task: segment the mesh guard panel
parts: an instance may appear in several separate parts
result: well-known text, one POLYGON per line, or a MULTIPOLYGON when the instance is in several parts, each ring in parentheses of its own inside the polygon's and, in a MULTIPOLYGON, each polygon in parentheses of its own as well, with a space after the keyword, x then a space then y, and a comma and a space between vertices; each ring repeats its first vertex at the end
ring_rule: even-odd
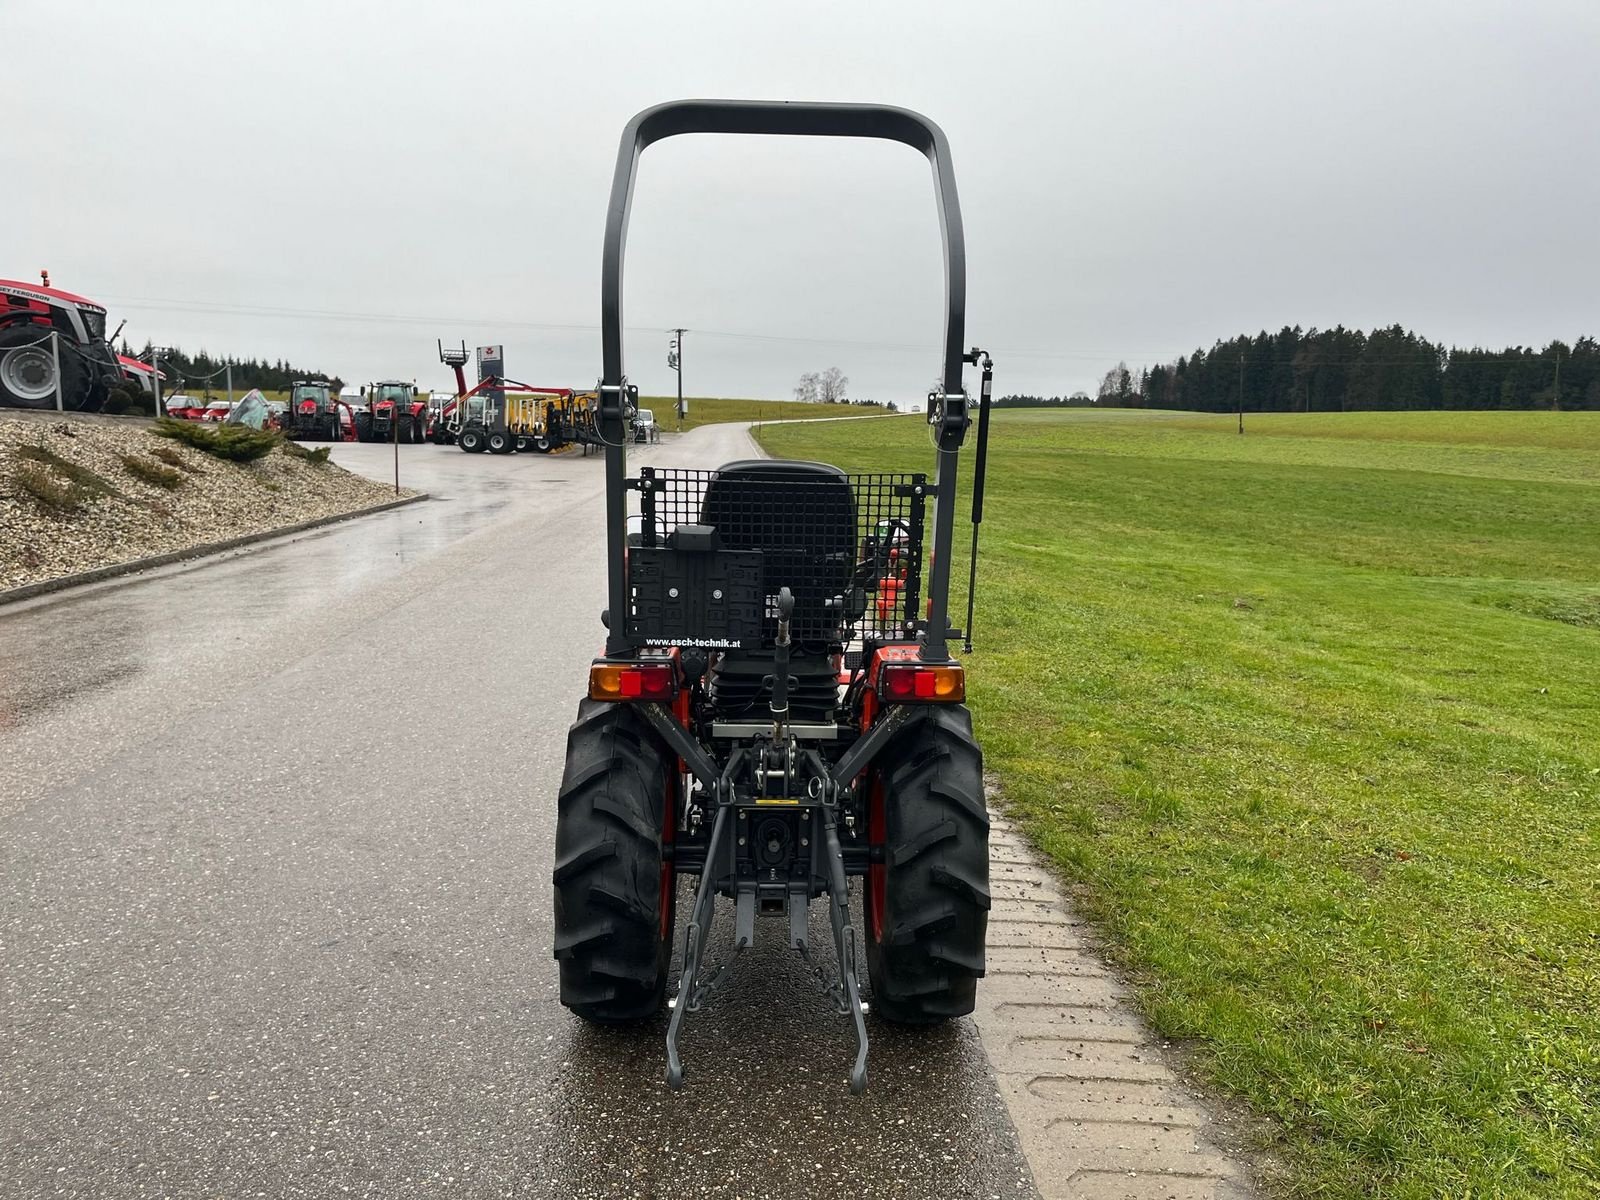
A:
MULTIPOLYGON (((755 460, 730 464, 714 471, 645 468, 629 485, 639 491, 639 532, 629 539, 640 547, 674 550, 674 533, 689 526, 702 549, 682 553, 704 553, 704 528, 714 528, 717 551, 761 553, 762 644, 770 644, 776 637, 775 601, 780 588, 788 587, 797 599, 790 636, 801 645, 845 644, 857 638, 872 642, 910 639, 920 597, 926 480, 923 474, 848 474, 821 464, 780 460, 755 460)), ((680 613, 678 629, 655 628, 637 586, 630 580, 630 633, 654 641, 702 642, 724 636, 706 612, 680 613)))

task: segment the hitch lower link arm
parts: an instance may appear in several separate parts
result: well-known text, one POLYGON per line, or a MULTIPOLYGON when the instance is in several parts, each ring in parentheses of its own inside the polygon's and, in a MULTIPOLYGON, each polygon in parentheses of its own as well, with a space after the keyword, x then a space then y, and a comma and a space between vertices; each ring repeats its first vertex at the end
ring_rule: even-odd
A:
MULTIPOLYGON (((706 938, 713 917, 716 888, 716 865, 723 840, 726 836, 733 796, 733 781, 748 752, 742 749, 734 752, 720 778, 716 779, 712 791, 717 805, 706 853, 706 858, 685 934, 683 964, 678 995, 673 1007, 666 1038, 667 1067, 666 1080, 672 1090, 680 1089, 684 1082, 684 1070, 678 1043, 684 1016, 689 1011, 698 1009, 705 996, 698 979, 706 938)), ((655 706, 643 706, 648 711, 655 706)))
MULTIPOLYGON (((749 756, 748 749, 736 749, 720 774, 713 776, 709 789, 717 804, 701 876, 684 939, 683 968, 666 1035, 667 1083, 675 1091, 683 1086, 685 1075, 679 1044, 685 1014, 700 1010, 718 971, 702 979, 703 954, 712 922, 723 843, 730 835, 735 780, 749 756)), ((838 829, 839 800, 843 788, 819 754, 807 748, 803 755, 822 797, 816 811, 823 838, 828 875, 830 921, 840 976, 839 994, 853 1022, 858 1048, 849 1078, 852 1094, 863 1094, 868 1082, 867 1062, 869 1041, 861 992, 859 941, 849 916, 848 887, 838 829)), ((697 776, 713 765, 694 742, 684 734, 685 759, 697 776)), ((682 727, 652 705, 639 706, 652 722, 683 735, 682 727)), ((669 734, 669 742, 675 745, 679 739, 669 734)))
POLYGON ((868 1081, 867 1062, 869 1042, 860 990, 857 936, 849 916, 848 887, 839 837, 837 817, 841 787, 829 775, 827 765, 816 751, 807 749, 804 754, 816 777, 822 781, 823 794, 820 815, 824 834, 829 877, 830 917, 844 998, 853 1021, 857 1042, 857 1053, 850 1075, 850 1091, 856 1095, 864 1094, 868 1081))

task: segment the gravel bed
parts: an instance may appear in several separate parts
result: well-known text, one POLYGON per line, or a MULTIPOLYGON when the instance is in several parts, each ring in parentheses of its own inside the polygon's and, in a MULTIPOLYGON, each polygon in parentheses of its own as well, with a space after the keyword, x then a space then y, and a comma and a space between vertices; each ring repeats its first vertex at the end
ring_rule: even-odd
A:
POLYGON ((41 421, 41 414, 0 414, 0 591, 96 568, 368 508, 396 499, 393 488, 352 474, 331 463, 313 466, 278 449, 253 464, 235 464, 154 434, 149 421, 93 421, 71 416, 41 421), (85 500, 81 511, 67 516, 52 511, 18 484, 18 470, 26 468, 19 447, 42 446, 63 459, 96 473, 115 493, 85 500), (133 476, 121 460, 129 454, 155 467, 169 467, 150 453, 165 448, 179 456, 182 482, 172 490, 133 476))

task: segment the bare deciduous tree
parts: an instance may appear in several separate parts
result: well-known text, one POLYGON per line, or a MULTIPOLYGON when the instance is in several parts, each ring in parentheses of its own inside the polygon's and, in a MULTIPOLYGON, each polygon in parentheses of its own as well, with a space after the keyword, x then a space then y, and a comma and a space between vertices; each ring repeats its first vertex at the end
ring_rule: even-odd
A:
POLYGON ((1121 404, 1126 402, 1132 390, 1132 378, 1125 362, 1119 362, 1117 366, 1106 373, 1100 385, 1098 395, 1101 403, 1121 404))
POLYGON ((824 403, 847 403, 848 377, 835 365, 824 370, 818 379, 818 398, 824 403))
POLYGON ((847 403, 848 378, 838 367, 832 366, 821 372, 808 372, 802 375, 793 393, 797 401, 813 403, 847 403))

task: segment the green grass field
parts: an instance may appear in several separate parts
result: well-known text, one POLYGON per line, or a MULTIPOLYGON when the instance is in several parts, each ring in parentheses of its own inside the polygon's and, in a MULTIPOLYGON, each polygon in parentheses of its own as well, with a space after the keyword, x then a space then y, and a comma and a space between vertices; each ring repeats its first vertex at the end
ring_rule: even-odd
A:
MULTIPOLYGON (((1289 1194, 1321 1197, 1593 1196, 1600 1192, 1600 414, 1494 413, 1247 415, 1242 439, 1231 417, 1160 413, 997 413, 970 690, 988 760, 1014 813, 1069 878, 1163 1034, 1193 1041, 1205 1073, 1274 1121, 1289 1194)), ((769 451, 873 470, 931 462, 926 428, 915 418, 879 422, 869 445, 844 425, 775 426, 761 435, 769 451)))
MULTIPOLYGON (((826 405, 796 402, 735 398, 712 398, 690 397, 688 401, 689 412, 682 425, 685 431, 707 424, 734 422, 770 422, 828 417, 863 416, 884 412, 880 406, 826 405)), ((678 428, 675 412, 676 396, 650 396, 640 398, 640 407, 651 409, 663 430, 674 431, 678 428)))

